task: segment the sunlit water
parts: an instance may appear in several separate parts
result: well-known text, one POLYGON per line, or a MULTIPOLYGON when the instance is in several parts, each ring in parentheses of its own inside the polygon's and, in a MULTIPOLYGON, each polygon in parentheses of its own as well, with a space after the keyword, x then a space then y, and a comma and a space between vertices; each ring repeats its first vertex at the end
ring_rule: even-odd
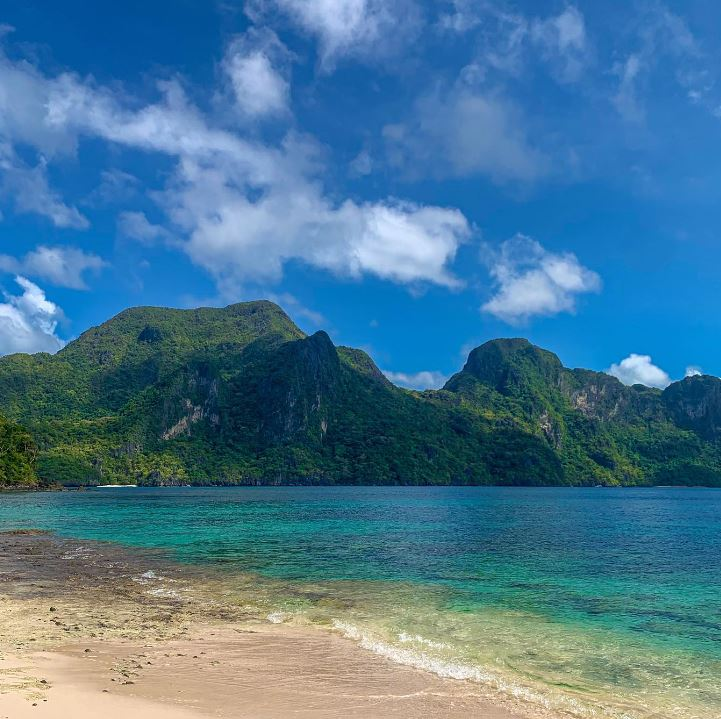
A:
POLYGON ((174 559, 220 571, 236 602, 259 605, 272 622, 311 622, 329 627, 390 658, 448 676, 471 679, 495 691, 513 694, 551 709, 584 717, 710 719, 721 717, 721 491, 700 489, 310 488, 104 489, 85 492, 0 495, 0 528, 47 528, 65 536, 166 549, 174 559))

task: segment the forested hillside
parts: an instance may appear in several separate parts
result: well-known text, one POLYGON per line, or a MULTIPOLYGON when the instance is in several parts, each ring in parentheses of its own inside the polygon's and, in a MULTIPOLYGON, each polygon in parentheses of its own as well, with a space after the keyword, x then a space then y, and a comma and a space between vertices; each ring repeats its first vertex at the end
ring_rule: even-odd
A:
POLYGON ((709 376, 690 377, 662 391, 641 386, 627 387, 607 374, 564 368, 556 356, 521 339, 494 340, 472 351, 465 366, 439 391, 413 392, 393 386, 362 350, 335 346, 324 331, 306 337, 277 305, 261 300, 217 309, 178 310, 158 308, 132 308, 80 336, 56 355, 16 355, 0 358, 0 412, 27 427, 32 437, 9 424, 7 446, 23 447, 26 461, 5 462, 16 482, 32 483, 34 448, 37 444, 37 476, 44 483, 83 484, 118 482, 149 484, 361 483, 376 484, 721 484, 721 381, 709 376))
POLYGON ((13 488, 33 488, 38 486, 38 480, 35 470, 35 462, 37 449, 31 435, 22 427, 0 416, 0 489, 13 488))

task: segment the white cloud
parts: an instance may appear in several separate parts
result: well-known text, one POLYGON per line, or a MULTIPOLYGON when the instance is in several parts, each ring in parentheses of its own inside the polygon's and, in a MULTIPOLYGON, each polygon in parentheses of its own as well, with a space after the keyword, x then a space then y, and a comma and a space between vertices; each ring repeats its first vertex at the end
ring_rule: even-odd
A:
POLYGON ((306 306, 293 295, 286 292, 278 294, 271 292, 265 295, 267 299, 279 305, 297 322, 299 317, 315 327, 322 327, 327 324, 327 320, 323 314, 312 309, 306 306))
POLYGON ((455 288, 459 283, 448 268, 459 246, 470 234, 470 227, 461 213, 456 210, 392 201, 359 204, 349 199, 336 206, 320 192, 319 186, 300 175, 289 175, 283 183, 269 185, 261 197, 251 201, 233 181, 233 171, 216 167, 209 169, 184 161, 178 175, 177 184, 166 196, 168 210, 173 220, 189 236, 184 248, 194 262, 208 270, 218 281, 222 293, 235 292, 242 283, 279 281, 284 264, 294 259, 341 276, 356 278, 369 274, 399 283, 429 282, 455 288))
POLYGON ((482 306, 483 311, 511 324, 522 322, 533 316, 550 316, 563 312, 574 312, 578 294, 600 291, 601 281, 597 274, 583 266, 572 253, 555 253, 545 250, 538 242, 522 235, 518 235, 502 244, 499 252, 492 257, 491 274, 496 284, 495 295, 482 306))
POLYGON ((127 201, 138 192, 140 183, 138 179, 134 176, 117 168, 101 171, 101 183, 90 194, 86 200, 91 204, 116 204, 127 201))
POLYGON ((666 53, 679 57, 692 57, 699 56, 701 52, 695 37, 682 17, 673 13, 661 1, 648 5, 645 11, 639 18, 641 25, 639 32, 639 40, 644 52, 649 53, 666 53))
POLYGON ((349 167, 351 176, 356 177, 366 176, 372 173, 373 169, 373 160, 367 149, 362 149, 351 162, 349 167))
POLYGON ((658 69, 663 60, 672 60, 675 72, 665 74, 681 86, 692 103, 705 104, 712 114, 716 104, 706 96, 713 85, 706 67, 700 62, 702 55, 697 42, 685 21, 659 2, 649 4, 644 11, 637 16, 638 25, 635 47, 622 62, 615 65, 613 70, 619 79, 617 89, 610 100, 621 117, 628 122, 641 123, 645 119, 644 90, 649 76, 658 69))
MULTIPOLYGON (((626 385, 641 384, 662 389, 666 388, 672 381, 667 372, 653 364, 651 356, 632 353, 620 362, 612 364, 605 372, 616 377, 626 385)), ((704 375, 702 368, 691 365, 685 368, 684 378, 704 375)))
POLYGON ((562 13, 557 16, 537 23, 533 30, 533 34, 538 36, 544 43, 556 46, 560 52, 575 51, 582 51, 586 45, 586 38, 584 18, 578 9, 569 5, 562 13))
POLYGON ((578 81, 588 61, 589 50, 584 18, 581 12, 573 5, 567 6, 560 14, 543 18, 536 18, 510 11, 502 3, 482 2, 475 0, 452 0, 453 11, 440 14, 438 25, 443 30, 461 34, 474 33, 478 51, 476 63, 480 68, 486 68, 517 76, 532 62, 537 65, 539 58, 547 64, 552 74, 559 82, 566 83, 578 81))
POLYGON ((77 138, 71 130, 53 125, 47 123, 47 105, 52 83, 27 61, 14 62, 7 58, 0 48, 0 140, 10 138, 18 142, 36 147, 43 156, 52 157, 59 154, 73 154, 77 145, 77 138))
POLYGON ((498 12, 495 8, 482 20, 481 31, 481 38, 478 57, 479 66, 515 76, 519 76, 526 65, 529 36, 529 20, 523 15, 506 12, 498 12))
POLYGON ((57 324, 63 315, 59 307, 47 299, 42 289, 25 278, 18 276, 16 281, 23 291, 22 295, 16 296, 5 293, 5 302, 0 304, 0 355, 17 353, 56 352, 66 344, 56 334, 57 324))
POLYGON ((412 173, 420 168, 438 176, 457 176, 486 175, 498 183, 510 181, 532 181, 549 172, 548 158, 531 144, 524 129, 524 121, 518 108, 509 101, 497 95, 460 82, 448 91, 437 90, 422 98, 416 103, 410 120, 403 124, 385 126, 384 134, 392 162, 406 166, 412 173))
POLYGON ((169 238, 169 233, 165 228, 159 225, 151 223, 143 212, 135 211, 124 211, 119 214, 117 220, 118 231, 124 236, 145 244, 151 244, 158 240, 164 240, 169 238))
POLYGON ((48 218, 55 226, 63 228, 86 229, 89 225, 87 219, 75 208, 64 204, 57 193, 49 187, 46 168, 46 162, 43 157, 35 167, 30 167, 19 158, 11 146, 0 139, 0 193, 13 197, 16 210, 22 213, 34 213, 48 218))
POLYGON ((451 0, 450 4, 452 8, 451 12, 446 11, 441 13, 438 20, 438 25, 442 30, 462 34, 478 27, 482 22, 479 4, 470 0, 451 0))
POLYGON ((668 386, 671 382, 669 375, 663 370, 652 363, 652 358, 648 355, 641 355, 633 353, 620 362, 612 364, 605 372, 617 378, 626 385, 641 384, 662 389, 668 386))
POLYGON ((274 13, 279 13, 289 19, 304 32, 318 40, 321 66, 326 69, 331 69, 339 58, 350 57, 375 61, 396 53, 407 38, 416 33, 419 23, 419 13, 413 0, 396 0, 392 3, 382 0, 250 0, 246 6, 246 13, 256 21, 267 19, 274 13))
POLYGON ((25 61, 11 62, 0 49, 0 194, 12 196, 17 212, 38 214, 47 218, 57 227, 83 229, 88 226, 88 221, 76 208, 66 205, 55 191, 50 188, 47 176, 47 160, 61 154, 68 154, 75 151, 76 139, 73 132, 62 128, 49 126, 46 121, 49 83, 35 68, 25 61), (17 143, 33 146, 37 152, 36 164, 30 164, 19 156, 13 147, 17 143))
POLYGON ((237 110, 241 115, 253 118, 286 114, 288 110, 290 92, 289 71, 289 52, 271 30, 251 28, 243 35, 237 37, 228 45, 222 66, 232 86, 237 110))
POLYGON ((65 131, 70 129, 77 134, 100 138, 112 143, 147 151, 173 155, 208 156, 214 154, 223 154, 240 163, 246 163, 249 168, 268 173, 272 172, 271 164, 257 146, 228 131, 210 127, 201 113, 188 101, 179 81, 158 82, 161 98, 159 102, 142 106, 138 109, 126 109, 110 91, 82 83, 76 76, 65 74, 52 81, 46 109, 46 122, 65 131))
POLYGON ((563 82, 573 82, 579 79, 587 59, 587 41, 584 18, 580 11, 573 6, 567 6, 564 11, 557 16, 553 16, 546 19, 533 21, 530 30, 531 38, 541 49, 545 57, 556 70, 557 78, 563 82))
MULTIPOLYGON (((402 284, 433 283, 452 288, 460 284, 449 268, 460 244, 472 234, 466 218, 456 209, 420 205, 390 198, 373 202, 337 199, 326 192, 322 182, 324 173, 319 146, 311 139, 290 131, 281 141, 270 144, 216 126, 189 101, 177 80, 159 84, 161 96, 157 102, 144 105, 134 101, 123 102, 109 91, 68 73, 45 81, 44 128, 54 128, 65 138, 91 137, 137 150, 162 154, 177 161, 164 190, 149 194, 169 219, 168 228, 151 224, 143 213, 129 210, 118 217, 119 231, 144 242, 174 238, 173 245, 185 251, 193 261, 213 274, 223 295, 237 292, 239 285, 280 280, 285 263, 295 260, 338 275, 354 278, 367 274, 402 284)), ((46 134, 25 135, 26 142, 47 143, 46 134)), ((29 71, 36 85, 43 78, 34 70, 29 71)))
POLYGON ((431 389, 437 389, 443 386, 447 380, 447 377, 441 373, 436 371, 421 371, 414 373, 395 372, 388 370, 383 370, 383 374, 393 383, 407 388, 420 390, 431 389))
POLYGON ((612 100, 617 112, 626 120, 632 122, 640 122, 644 119, 645 113, 638 96, 637 80, 642 68, 642 61, 638 54, 631 54, 623 63, 615 67, 615 71, 620 79, 618 89, 612 100))
POLYGON ((0 270, 17 274, 28 275, 44 279, 57 286, 65 287, 73 289, 88 289, 83 275, 87 272, 97 273, 108 264, 97 255, 86 253, 80 248, 55 246, 57 247, 39 246, 36 250, 29 252, 24 258, 19 259, 6 255, 0 255, 0 270))

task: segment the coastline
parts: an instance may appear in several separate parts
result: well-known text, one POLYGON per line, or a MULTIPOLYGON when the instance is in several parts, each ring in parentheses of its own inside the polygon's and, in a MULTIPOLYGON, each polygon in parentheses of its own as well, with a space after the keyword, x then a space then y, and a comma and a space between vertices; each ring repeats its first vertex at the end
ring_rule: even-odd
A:
POLYGON ((352 640, 317 627, 274 624, 246 607, 223 601, 223 588, 210 584, 191 567, 172 567, 172 579, 161 576, 170 565, 160 553, 131 552, 115 545, 65 540, 38 531, 0 532, 0 718, 47 717, 61 719, 71 710, 74 717, 126 716, 188 719, 213 716, 275 719, 291 715, 313 717, 481 717, 485 719, 543 719, 552 715, 509 697, 495 696, 480 683, 444 678, 367 651, 352 640))

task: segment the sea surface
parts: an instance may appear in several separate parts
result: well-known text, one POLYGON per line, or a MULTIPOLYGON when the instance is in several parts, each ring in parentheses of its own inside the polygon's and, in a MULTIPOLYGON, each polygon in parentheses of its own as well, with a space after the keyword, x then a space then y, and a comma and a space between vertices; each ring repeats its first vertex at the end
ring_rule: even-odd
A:
POLYGON ((43 528, 67 537, 110 541, 130 546, 165 550, 171 558, 223 576, 225 585, 238 591, 233 601, 256 607, 270 622, 313 623, 345 635, 390 659, 448 676, 478 681, 490 691, 511 694, 559 713, 582 717, 708 719, 721 718, 721 490, 660 488, 640 489, 322 487, 100 489, 83 492, 0 494, 0 529, 43 528))

